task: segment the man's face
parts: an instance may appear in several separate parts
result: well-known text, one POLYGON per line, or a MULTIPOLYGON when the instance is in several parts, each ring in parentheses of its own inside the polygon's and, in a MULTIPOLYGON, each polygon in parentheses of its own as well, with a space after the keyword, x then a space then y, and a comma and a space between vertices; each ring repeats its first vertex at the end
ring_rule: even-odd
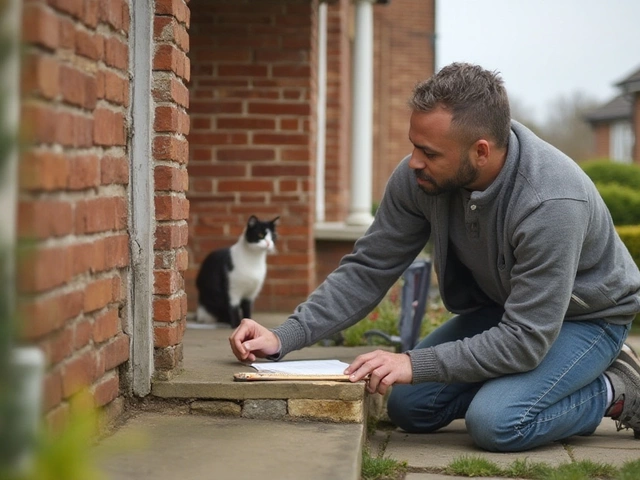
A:
POLYGON ((410 124, 409 139, 414 147, 409 165, 414 171, 419 186, 427 195, 436 195, 464 188, 472 188, 479 175, 477 168, 473 165, 469 150, 461 147, 459 142, 451 132, 451 113, 444 109, 439 108, 429 112, 412 112, 410 124))

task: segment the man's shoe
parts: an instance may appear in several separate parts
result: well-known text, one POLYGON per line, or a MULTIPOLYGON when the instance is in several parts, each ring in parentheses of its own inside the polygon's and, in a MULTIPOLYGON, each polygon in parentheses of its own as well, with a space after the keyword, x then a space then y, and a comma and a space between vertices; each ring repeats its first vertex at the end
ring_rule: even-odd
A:
POLYGON ((605 373, 610 380, 614 391, 614 400, 606 414, 616 421, 617 430, 627 429, 631 428, 634 432, 634 437, 640 440, 640 358, 632 348, 625 344, 617 358, 605 373))

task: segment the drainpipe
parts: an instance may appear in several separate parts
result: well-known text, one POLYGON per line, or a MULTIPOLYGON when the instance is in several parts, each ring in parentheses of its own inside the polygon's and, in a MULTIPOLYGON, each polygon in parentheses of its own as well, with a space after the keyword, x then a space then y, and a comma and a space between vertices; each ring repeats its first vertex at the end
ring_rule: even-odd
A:
POLYGON ((349 212, 346 223, 355 226, 367 226, 374 220, 371 214, 372 194, 372 171, 373 111, 373 5, 376 0, 355 0, 355 33, 353 57, 352 90, 351 166, 351 194, 349 212))
POLYGON ((327 78, 327 3, 323 1, 319 4, 318 19, 318 55, 317 78, 317 130, 316 153, 316 222, 324 222, 325 216, 325 165, 326 143, 326 112, 327 78))

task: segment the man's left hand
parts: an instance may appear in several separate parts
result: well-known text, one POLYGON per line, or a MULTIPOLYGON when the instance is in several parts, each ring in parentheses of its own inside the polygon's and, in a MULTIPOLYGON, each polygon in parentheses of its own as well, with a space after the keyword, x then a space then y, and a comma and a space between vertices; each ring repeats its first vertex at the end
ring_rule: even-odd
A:
POLYGON ((350 375, 350 381, 355 382, 365 378, 369 375, 367 390, 371 393, 377 392, 384 395, 388 388, 395 383, 408 384, 412 382, 412 367, 409 355, 402 353, 393 353, 381 350, 377 350, 358 356, 345 371, 345 375, 350 375))

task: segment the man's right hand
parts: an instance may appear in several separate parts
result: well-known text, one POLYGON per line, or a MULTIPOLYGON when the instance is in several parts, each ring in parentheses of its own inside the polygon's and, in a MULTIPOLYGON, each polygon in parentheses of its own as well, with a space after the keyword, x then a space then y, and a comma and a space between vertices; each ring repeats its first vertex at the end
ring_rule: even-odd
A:
POLYGON ((273 332, 251 319, 245 318, 236 329, 229 338, 231 348, 235 356, 241 361, 246 362, 248 361, 253 362, 257 358, 263 358, 267 356, 277 354, 281 348, 279 339, 273 332))

